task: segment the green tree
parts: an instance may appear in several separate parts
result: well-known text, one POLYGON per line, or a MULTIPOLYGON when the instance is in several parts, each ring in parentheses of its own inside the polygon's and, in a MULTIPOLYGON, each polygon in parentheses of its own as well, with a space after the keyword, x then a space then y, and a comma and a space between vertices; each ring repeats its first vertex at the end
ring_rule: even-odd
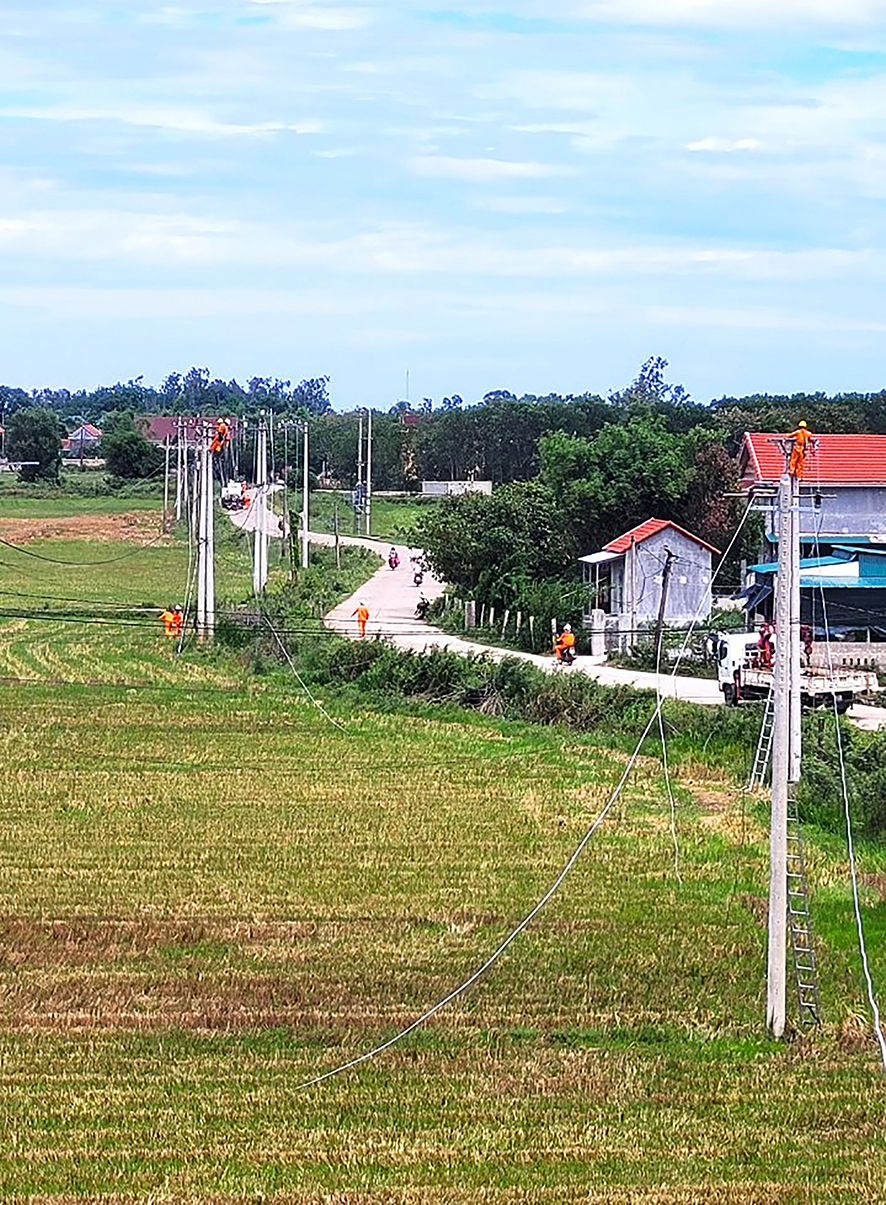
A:
POLYGON ((159 468, 163 460, 163 453, 161 449, 153 445, 131 426, 120 424, 103 440, 102 447, 108 472, 117 478, 129 480, 147 478, 159 468))
POLYGON ((17 411, 9 417, 6 432, 6 452, 9 460, 34 462, 23 466, 19 474, 22 481, 32 482, 39 480, 58 482, 61 463, 61 440, 64 435, 64 430, 56 415, 50 410, 43 408, 30 408, 17 411))

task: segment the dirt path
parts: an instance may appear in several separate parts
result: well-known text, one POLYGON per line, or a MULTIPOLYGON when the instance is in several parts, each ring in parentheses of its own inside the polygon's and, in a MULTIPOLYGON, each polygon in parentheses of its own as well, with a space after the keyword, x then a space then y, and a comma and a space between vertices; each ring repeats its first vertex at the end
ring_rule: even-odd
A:
POLYGON ((159 513, 144 511, 102 515, 90 514, 49 518, 0 518, 0 536, 14 543, 22 544, 38 539, 47 539, 122 540, 146 544, 156 542, 159 532, 159 513))

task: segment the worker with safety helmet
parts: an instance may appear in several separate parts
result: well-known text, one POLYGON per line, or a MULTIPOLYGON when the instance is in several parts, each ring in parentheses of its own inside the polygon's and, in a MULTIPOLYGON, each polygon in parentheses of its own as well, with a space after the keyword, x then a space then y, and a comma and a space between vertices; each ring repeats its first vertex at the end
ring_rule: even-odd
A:
POLYGON ((808 446, 814 438, 808 428, 806 421, 800 421, 797 428, 789 437, 794 441, 790 459, 789 468, 789 475, 796 478, 802 478, 808 446))
POLYGON ((570 624, 565 624, 562 632, 557 638, 554 645, 554 652, 557 662, 570 663, 575 659, 575 651, 576 639, 570 624))
POLYGON ((229 446, 230 440, 230 428, 227 420, 220 418, 217 421, 216 432, 209 449, 214 455, 222 452, 229 446))
POLYGON ((370 613, 367 605, 365 601, 361 600, 353 613, 357 618, 358 632, 360 638, 364 638, 366 634, 366 628, 370 613))
POLYGON ((160 618, 164 625, 164 633, 167 638, 179 638, 182 634, 184 618, 181 605, 176 604, 172 609, 166 608, 160 613, 160 618))

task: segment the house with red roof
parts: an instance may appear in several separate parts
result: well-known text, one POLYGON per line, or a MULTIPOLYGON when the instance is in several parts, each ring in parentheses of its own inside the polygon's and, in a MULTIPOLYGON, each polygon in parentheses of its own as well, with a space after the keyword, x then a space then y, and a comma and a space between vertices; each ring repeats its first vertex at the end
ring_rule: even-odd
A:
MULTIPOLYGON (((822 434, 807 459, 800 489, 800 518, 801 538, 800 587, 801 620, 812 628, 817 641, 826 634, 841 646, 831 654, 836 664, 877 664, 886 669, 886 435, 822 434)), ((779 441, 787 437, 781 433, 746 433, 738 457, 743 489, 775 486, 785 469, 785 455, 779 441)), ((749 566, 749 580, 741 594, 750 617, 772 618, 777 564, 777 521, 774 510, 764 509, 766 544, 760 563, 749 566)))
MULTIPOLYGON (((801 488, 801 534, 813 538, 882 537, 886 541, 886 435, 822 434, 807 457, 801 488)), ((785 455, 779 441, 786 439, 786 434, 753 432, 745 434, 739 454, 739 466, 742 488, 749 490, 755 487, 776 485, 785 470, 785 455)), ((770 543, 776 542, 775 517, 770 514, 767 518, 767 533, 770 543)))
POLYGON ((91 423, 84 423, 71 432, 67 438, 62 440, 62 450, 68 457, 83 457, 92 455, 102 439, 102 431, 91 423))
MULTIPOLYGON (((171 415, 145 415, 137 419, 137 428, 148 441, 157 446, 164 446, 167 440, 172 447, 176 447, 180 430, 182 440, 187 447, 196 447, 203 433, 207 430, 214 432, 220 416, 192 415, 177 416, 171 415)), ((232 435, 236 435, 239 425, 237 416, 224 416, 232 435)))
POLYGON ((601 612, 603 625, 621 633, 618 644, 630 646, 637 632, 657 623, 661 610, 663 587, 667 581, 663 619, 671 626, 687 625, 694 620, 706 620, 712 608, 712 557, 719 555, 718 550, 701 538, 670 520, 651 518, 606 544, 600 551, 581 558, 583 580, 587 584, 597 620, 591 611, 588 618, 594 628, 600 628, 601 612))

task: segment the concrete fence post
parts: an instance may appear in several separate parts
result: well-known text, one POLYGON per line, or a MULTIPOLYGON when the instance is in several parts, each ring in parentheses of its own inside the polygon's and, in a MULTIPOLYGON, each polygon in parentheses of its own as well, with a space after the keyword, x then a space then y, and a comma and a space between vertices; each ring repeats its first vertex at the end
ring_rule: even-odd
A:
POLYGON ((504 638, 506 630, 507 629, 510 617, 510 609, 505 609, 501 632, 502 638, 504 638))
POLYGON ((475 628, 476 624, 476 604, 474 600, 466 600, 464 607, 464 626, 466 630, 471 630, 475 628))
POLYGON ((606 653, 606 645, 604 625, 605 623, 605 617, 602 609, 593 609, 591 613, 591 625, 592 629, 591 638, 591 655, 595 657, 604 657, 606 653))
POLYGON ((531 651, 535 652, 535 616, 530 615, 528 620, 530 633, 530 641, 531 651))

